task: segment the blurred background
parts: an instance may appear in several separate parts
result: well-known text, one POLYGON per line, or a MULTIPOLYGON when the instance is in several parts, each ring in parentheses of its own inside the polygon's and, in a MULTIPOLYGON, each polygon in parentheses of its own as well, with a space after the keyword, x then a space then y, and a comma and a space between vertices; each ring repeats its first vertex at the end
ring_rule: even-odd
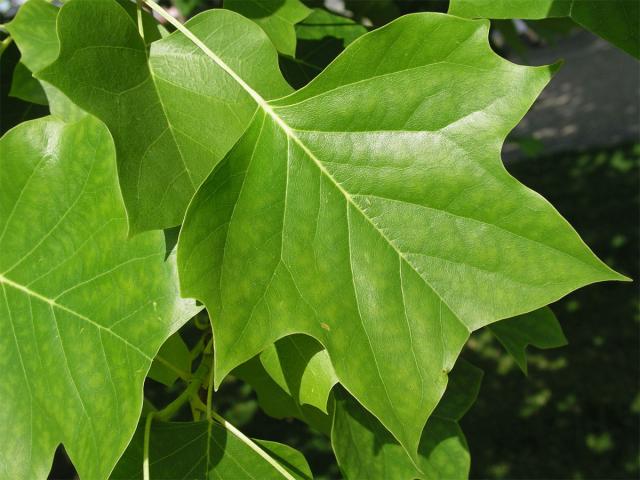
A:
MULTIPOLYGON (((526 378, 489 332, 476 332, 462 355, 486 372, 478 400, 462 422, 472 456, 471 478, 532 479, 603 479, 640 477, 640 303, 639 291, 640 149, 640 64, 630 56, 564 18, 539 21, 493 21, 491 38, 495 51, 518 64, 539 65, 565 60, 563 67, 507 141, 502 152, 506 167, 515 177, 547 198, 571 223, 600 258, 620 272, 637 280, 633 283, 612 283, 588 286, 552 305, 570 344, 554 350, 529 350, 529 373, 526 378)), ((259 410, 252 387, 230 377, 216 397, 217 408, 247 434, 288 443, 304 452, 317 478, 340 478, 328 440, 296 420, 273 420, 259 410)), ((339 0, 313 1, 304 2, 312 6, 323 5, 372 29, 408 12, 447 10, 448 1, 339 0)), ((7 95, 18 54, 11 46, 2 56, 0 104, 6 128, 23 119, 46 114, 46 108, 23 103, 7 95)), ((204 9, 220 6, 221 1, 177 0, 165 4, 176 17, 184 19, 204 9)), ((175 393, 149 379, 144 391, 158 406, 168 401, 175 393)), ((75 474, 61 448, 54 463, 52 478, 74 478, 75 474)), ((0 0, 0 13, 8 22, 20 3, 12 0, 0 0)), ((331 41, 322 45, 328 59, 339 52, 331 41)), ((190 333, 188 326, 183 335, 188 342, 190 333)), ((285 71, 288 59, 282 59, 285 71)))

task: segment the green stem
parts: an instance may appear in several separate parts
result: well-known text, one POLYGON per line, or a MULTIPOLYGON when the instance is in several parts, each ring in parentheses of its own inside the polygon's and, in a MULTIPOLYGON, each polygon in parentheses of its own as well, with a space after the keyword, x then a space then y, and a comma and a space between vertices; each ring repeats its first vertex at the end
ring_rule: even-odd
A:
POLYGON ((184 391, 174 400, 161 410, 151 412, 147 415, 145 423, 143 446, 143 480, 150 480, 149 463, 149 448, 151 428, 152 422, 154 418, 162 421, 169 421, 180 409, 180 408, 196 395, 204 379, 209 371, 208 359, 205 357, 194 374, 192 380, 184 391))
POLYGON ((141 0, 136 0, 137 12, 137 22, 139 33, 144 42, 145 37, 143 21, 142 16, 142 11, 143 1, 141 0))
POLYGON ((212 416, 212 410, 213 412, 212 403, 212 399, 214 387, 214 370, 215 372, 214 363, 214 358, 212 355, 211 360, 211 368, 210 368, 208 384, 207 389, 206 415, 208 421, 212 416))
POLYGON ((174 400, 163 409, 155 413, 155 417, 162 421, 169 421, 180 409, 186 403, 195 395, 196 395, 202 384, 203 379, 205 378, 209 370, 208 363, 204 359, 194 374, 192 380, 184 391, 174 400))
POLYGON ((200 338, 197 343, 190 352, 190 357, 192 361, 198 357, 200 353, 204 350, 205 344, 205 334, 203 334, 200 338))
POLYGON ((143 480, 150 480, 149 457, 149 451, 150 435, 152 420, 155 414, 156 413, 152 412, 147 415, 145 423, 144 435, 143 452, 143 480))
POLYGON ((214 366, 212 356, 212 362, 209 374, 209 381, 207 394, 206 417, 209 422, 215 420, 264 459, 266 461, 287 480, 295 480, 295 478, 288 472, 275 460, 254 442, 233 425, 225 420, 225 419, 212 409, 213 382, 214 366))
POLYGON ((197 328, 201 330, 209 330, 211 325, 208 316, 202 312, 196 316, 194 320, 194 323, 197 328))
POLYGON ((12 43, 13 39, 10 35, 1 41, 0 44, 0 54, 4 52, 8 46, 12 43))

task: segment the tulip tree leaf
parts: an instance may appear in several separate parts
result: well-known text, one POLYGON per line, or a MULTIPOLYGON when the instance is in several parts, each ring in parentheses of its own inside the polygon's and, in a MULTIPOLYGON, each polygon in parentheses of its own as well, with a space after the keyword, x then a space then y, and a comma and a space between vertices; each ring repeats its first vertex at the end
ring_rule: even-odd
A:
POLYGON ((13 42, 4 50, 0 56, 0 102, 2 115, 0 115, 0 136, 8 130, 19 123, 23 121, 48 115, 49 111, 46 106, 35 104, 10 96, 9 94, 13 81, 13 73, 19 62, 20 53, 13 42))
POLYGON ((224 0, 224 7, 237 12, 254 21, 265 31, 279 52, 285 55, 293 57, 296 51, 296 32, 295 25, 306 18, 312 12, 299 0, 224 0))
POLYGON ((466 441, 458 422, 477 398, 483 371, 460 359, 450 376, 450 383, 437 409, 429 419, 423 432, 418 450, 419 454, 417 462, 413 463, 404 450, 374 417, 360 406, 353 398, 340 389, 336 393, 335 411, 331 437, 333 449, 341 470, 347 479, 374 478, 391 478, 401 480, 411 480, 417 478, 433 480, 468 478, 470 458, 466 441))
MULTIPOLYGON (((390 430, 406 449, 415 456, 423 426, 445 390, 447 376, 470 332, 487 324, 541 307, 588 283, 624 278, 603 265, 550 204, 509 175, 500 161, 500 148, 508 132, 517 124, 551 76, 552 69, 516 66, 494 54, 487 43, 489 23, 427 13, 406 16, 353 42, 329 67, 304 88, 271 104, 251 90, 259 109, 245 134, 199 189, 188 209, 178 245, 182 294, 200 299, 209 311, 214 329, 216 387, 231 370, 290 333, 307 333, 325 346, 340 383, 390 430)), ((240 72, 230 72, 230 76, 243 85, 240 72)), ((208 52, 212 62, 220 62, 214 52, 208 52)))
MULTIPOLYGON (((188 202, 198 186, 243 133, 257 107, 251 97, 217 65, 209 60, 179 33, 152 43, 149 56, 130 12, 114 0, 73 0, 63 5, 58 18, 58 33, 61 44, 60 55, 50 67, 39 73, 39 77, 55 85, 81 107, 103 120, 109 128, 116 144, 120 181, 133 232, 150 229, 171 227, 180 224, 188 202)), ((277 53, 264 33, 257 25, 233 12, 218 9, 205 12, 190 20, 187 25, 211 48, 219 52, 222 59, 242 74, 247 83, 268 99, 288 93, 290 89, 277 68, 277 53)))
MULTIPOLYGON (((22 55, 21 62, 31 73, 37 72, 52 63, 58 55, 59 45, 56 33, 56 20, 59 8, 43 0, 29 0, 19 9, 15 18, 6 26, 20 50, 22 55)), ((46 82, 40 81, 52 114, 58 116, 67 121, 73 121, 78 120, 84 116, 84 112, 75 105, 64 95, 54 87, 46 82)))
POLYGON ((286 391, 297 399, 300 405, 307 404, 326 412, 328 399, 331 390, 338 381, 326 351, 319 343, 312 338, 305 335, 286 336, 260 354, 260 360, 266 372, 286 391))
POLYGON ((22 56, 21 62, 32 72, 36 72, 49 65, 55 60, 58 54, 59 46, 56 35, 56 20, 59 8, 44 0, 28 0, 18 11, 14 19, 5 26, 20 49, 22 56))
POLYGON ((163 342, 197 311, 194 302, 179 299, 173 259, 165 263, 162 232, 145 233, 128 240, 126 215, 117 180, 114 145, 107 130, 97 119, 89 116, 71 125, 51 116, 25 123, 9 131, 0 141, 0 343, 1 398, 0 477, 15 479, 46 478, 57 446, 62 443, 82 478, 106 478, 132 437, 141 410, 143 381, 153 358, 163 342))
POLYGON ((526 314, 491 324, 489 328, 495 336, 513 358, 522 371, 527 375, 526 347, 531 345, 541 349, 546 349, 564 346, 567 342, 559 322, 550 308, 546 307, 526 314))
POLYGON ((21 99, 25 101, 41 105, 48 105, 47 98, 41 84, 32 75, 31 71, 25 67, 23 63, 19 62, 14 69, 11 86, 9 94, 13 97, 21 99))
MULTIPOLYGON (((173 480, 178 478, 251 480, 249 479, 280 480, 284 477, 263 458, 243 442, 216 422, 152 423, 149 450, 150 478, 160 480, 164 479, 173 480)), ((286 445, 270 441, 254 440, 260 447, 291 474, 294 478, 304 480, 311 479, 312 475, 304 456, 296 450, 286 445)), ((112 480, 129 480, 142 478, 143 429, 141 425, 111 477, 112 480)))
POLYGON ((476 0, 451 0, 449 9, 449 13, 463 17, 476 18, 488 18, 503 19, 507 18, 536 19, 555 17, 569 17, 588 30, 596 34, 637 58, 640 58, 640 2, 636 0, 476 0))
POLYGON ((317 341, 305 335, 292 335, 279 340, 260 354, 234 370, 235 374, 253 386, 256 391, 261 408, 269 415, 276 418, 296 417, 328 435, 330 431, 330 420, 327 410, 331 390, 338 381, 326 351, 317 341))

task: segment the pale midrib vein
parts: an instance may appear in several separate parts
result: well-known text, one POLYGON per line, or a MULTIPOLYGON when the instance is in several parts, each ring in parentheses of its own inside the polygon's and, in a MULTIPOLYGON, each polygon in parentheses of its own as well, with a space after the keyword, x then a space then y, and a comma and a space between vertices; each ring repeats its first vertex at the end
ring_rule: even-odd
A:
POLYGON ((408 259, 371 220, 353 199, 350 193, 340 185, 315 155, 296 134, 295 130, 288 125, 274 110, 269 103, 217 55, 193 33, 179 21, 168 13, 153 0, 143 0, 147 5, 170 23, 191 41, 239 84, 254 100, 258 105, 283 131, 290 139, 294 141, 315 164, 319 169, 343 195, 349 204, 353 205, 404 261, 414 270, 419 277, 423 279, 440 299, 452 312, 456 312, 427 281, 414 266, 410 263, 408 259))
POLYGON ((53 307, 73 315, 89 323, 99 329, 106 331, 137 352, 147 360, 152 362, 152 358, 136 346, 129 341, 112 330, 98 323, 86 316, 81 314, 70 308, 57 302, 53 299, 49 298, 22 285, 11 280, 3 275, 0 275, 0 284, 8 286, 45 303, 53 307))

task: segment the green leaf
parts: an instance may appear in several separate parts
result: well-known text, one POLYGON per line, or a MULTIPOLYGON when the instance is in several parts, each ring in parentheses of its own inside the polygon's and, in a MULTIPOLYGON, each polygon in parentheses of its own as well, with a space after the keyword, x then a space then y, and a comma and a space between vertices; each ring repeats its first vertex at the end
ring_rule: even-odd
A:
POLYGON ((636 0, 538 0, 534 1, 526 0, 451 0, 449 9, 449 13, 463 17, 476 18, 491 18, 502 19, 506 18, 539 19, 553 17, 569 17, 585 28, 598 35, 637 58, 640 57, 640 3, 636 0))
MULTIPOLYGON (((203 478, 240 480, 249 479, 280 480, 284 477, 273 466, 225 428, 214 422, 178 422, 168 423, 159 422, 152 424, 149 449, 150 478, 173 480, 180 478, 203 478)), ((296 479, 310 479, 312 475, 308 465, 302 454, 290 447, 279 443, 261 440, 254 440, 257 444, 291 474, 296 479)), ((119 463, 111 478, 126 480, 142 478, 143 428, 141 424, 129 448, 119 463)))
MULTIPOLYGON (((355 41, 322 73, 304 89, 271 104, 252 91, 260 109, 244 136, 199 189, 185 217, 178 246, 182 294, 200 299, 210 312, 215 335, 215 382, 218 386, 226 374, 282 337, 292 333, 307 333, 325 345, 341 384, 384 424, 408 451, 415 455, 422 429, 445 389, 447 376, 470 332, 487 324, 539 308, 577 288, 598 281, 624 279, 599 261, 552 205, 508 175, 500 160, 500 148, 508 132, 517 124, 551 76, 552 68, 516 66, 492 53, 487 41, 489 23, 438 14, 417 14, 404 17, 355 41)), ((232 74, 241 85, 241 74, 232 74)))
POLYGON ((13 73, 19 62, 19 53, 15 45, 12 41, 0 56, 0 103, 1 107, 0 124, 0 136, 8 130, 18 124, 26 120, 41 117, 49 113, 48 108, 44 106, 23 101, 9 95, 13 80, 13 73))
POLYGON ((59 46, 56 35, 56 19, 59 9, 54 5, 43 0, 28 0, 18 11, 14 19, 5 26, 18 46, 22 55, 22 62, 31 72, 36 72, 51 64, 58 55, 59 46))
POLYGON ((305 335, 295 335, 283 338, 260 354, 260 360, 265 370, 283 389, 296 398, 300 405, 307 404, 313 406, 326 413, 328 399, 331 389, 338 382, 326 350, 314 339, 305 335))
POLYGON ((161 383, 167 386, 172 386, 179 377, 184 378, 190 376, 192 361, 190 351, 178 332, 177 332, 167 339, 154 359, 148 374, 148 377, 161 383))
POLYGON ((19 62, 14 69, 9 95, 16 98, 29 102, 41 105, 48 105, 47 97, 40 83, 32 75, 30 70, 25 67, 23 63, 19 62))
POLYGON ((296 417, 329 436, 330 428, 330 419, 327 413, 327 407, 331 390, 338 381, 326 351, 317 341, 305 335, 292 335, 279 340, 260 354, 234 370, 235 374, 253 386, 256 391, 261 408, 269 415, 276 418, 296 417))
POLYGON ((412 480, 416 478, 439 480, 440 479, 460 479, 468 477, 470 460, 467 444, 458 422, 466 412, 477 396, 483 372, 466 362, 459 360, 450 377, 450 383, 443 398, 435 412, 429 419, 423 432, 419 447, 417 463, 413 463, 401 446, 376 419, 364 409, 349 395, 338 388, 332 432, 332 445, 340 468, 347 479, 387 478, 412 480))
POLYGON ((0 368, 2 372, 0 416, 4 434, 0 435, 0 471, 2 478, 21 479, 46 478, 57 445, 63 443, 81 478, 106 478, 130 440, 141 412, 143 380, 161 343, 197 311, 194 302, 179 299, 173 261, 165 262, 162 232, 144 234, 128 240, 126 215, 117 182, 114 146, 106 127, 90 116, 70 125, 51 117, 24 123, 8 132, 0 141, 0 333, 0 368))
POLYGON ((367 32, 366 28, 350 19, 331 13, 324 9, 314 9, 310 15, 295 27, 298 40, 295 58, 281 58, 280 64, 287 81, 296 88, 300 88, 305 85, 322 71, 348 45, 356 39, 367 32))
MULTIPOLYGON (((148 61, 146 47, 131 16, 119 3, 109 0, 72 0, 62 7, 58 20, 58 32, 62 47, 57 62, 38 75, 59 88, 81 107, 102 119, 108 126, 115 140, 121 185, 132 232, 180 225, 187 205, 198 186, 243 133, 257 108, 251 97, 217 65, 209 60, 178 32, 153 43, 148 61)), ((209 47, 220 52, 220 58, 242 74, 249 84, 268 99, 287 93, 291 90, 277 69, 277 54, 263 31, 251 21, 225 9, 203 12, 189 21, 188 25, 209 47)))
MULTIPOLYGON (((44 0, 30 0, 21 6, 15 18, 10 22, 6 26, 20 50, 22 55, 21 62, 31 72, 37 72, 51 64, 58 55, 59 45, 56 33, 56 20, 59 8, 44 0)), ((81 119, 86 114, 75 105, 63 94, 47 82, 41 81, 51 113, 69 122, 81 119)))
POLYGON ((531 345, 541 349, 546 349, 564 346, 567 342, 559 322, 550 308, 546 307, 526 314, 495 323, 488 327, 513 358, 522 371, 527 375, 526 347, 531 345))
POLYGON ((309 16, 311 10, 298 0, 224 0, 224 7, 234 11, 256 22, 267 34, 280 53, 293 57, 296 51, 296 32, 295 25, 309 16))

